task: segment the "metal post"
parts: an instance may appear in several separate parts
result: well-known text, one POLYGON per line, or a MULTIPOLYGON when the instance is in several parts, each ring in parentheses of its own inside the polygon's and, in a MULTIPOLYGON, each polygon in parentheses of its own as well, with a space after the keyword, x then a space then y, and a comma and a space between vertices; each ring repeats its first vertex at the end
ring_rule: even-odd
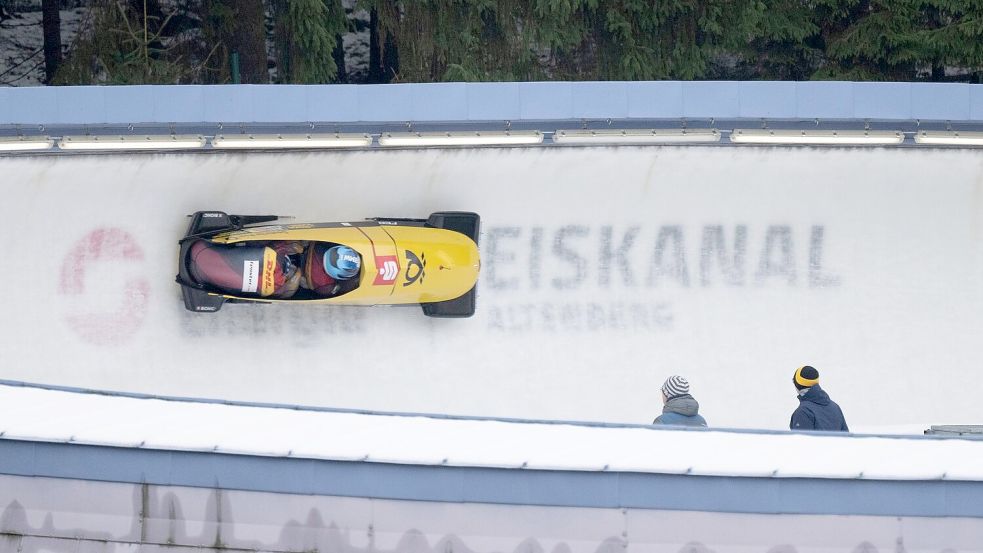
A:
POLYGON ((241 84, 240 71, 239 59, 239 55, 237 51, 232 52, 230 57, 232 78, 232 84, 241 84))

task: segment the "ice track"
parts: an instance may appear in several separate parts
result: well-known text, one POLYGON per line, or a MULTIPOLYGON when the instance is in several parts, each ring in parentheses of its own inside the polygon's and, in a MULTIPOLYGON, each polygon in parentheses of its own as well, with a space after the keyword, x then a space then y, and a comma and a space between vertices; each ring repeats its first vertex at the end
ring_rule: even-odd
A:
POLYGON ((0 159, 5 252, 0 258, 5 314, 0 343, 0 378, 151 393, 387 410, 648 423, 660 410, 658 386, 670 373, 688 376, 712 426, 782 428, 796 402, 790 380, 794 367, 813 363, 854 428, 873 430, 930 423, 979 423, 978 395, 972 373, 978 363, 983 325, 983 153, 972 151, 934 150, 653 147, 592 149, 553 148, 327 153, 21 157, 0 159), (215 315, 185 313, 175 281, 177 242, 187 224, 186 214, 203 209, 290 215, 298 222, 360 219, 371 216, 423 217, 436 210, 473 210, 483 215, 482 264, 477 316, 467 320, 427 320, 417 308, 352 308, 228 305, 215 315))

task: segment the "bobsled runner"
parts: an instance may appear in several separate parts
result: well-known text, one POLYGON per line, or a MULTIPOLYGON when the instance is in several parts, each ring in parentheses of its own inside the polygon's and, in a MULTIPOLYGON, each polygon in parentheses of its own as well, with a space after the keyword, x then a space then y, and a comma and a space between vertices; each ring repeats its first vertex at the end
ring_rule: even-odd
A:
POLYGON ((197 312, 216 312, 226 303, 311 303, 345 305, 419 305, 428 317, 469 317, 475 313, 476 287, 480 264, 478 245, 480 217, 472 212, 436 212, 426 219, 376 218, 350 222, 288 224, 276 215, 232 215, 218 211, 199 211, 190 216, 191 222, 184 237, 179 242, 178 276, 186 309, 197 312))

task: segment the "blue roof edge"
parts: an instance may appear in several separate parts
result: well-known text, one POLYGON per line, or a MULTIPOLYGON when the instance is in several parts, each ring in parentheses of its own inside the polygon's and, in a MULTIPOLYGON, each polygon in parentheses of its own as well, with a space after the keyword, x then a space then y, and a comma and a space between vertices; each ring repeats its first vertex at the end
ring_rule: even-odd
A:
POLYGON ((297 494, 441 502, 608 508, 625 508, 714 512, 938 517, 943 516, 983 517, 983 482, 949 481, 889 481, 798 478, 762 478, 651 474, 600 471, 594 472, 410 465, 272 457, 23 441, 0 438, 0 474, 19 476, 297 494))
POLYGON ((614 82, 431 83, 372 85, 169 85, 0 88, 0 125, 86 125, 332 122, 336 123, 529 121, 601 119, 626 120, 692 119, 841 120, 871 120, 983 122, 983 85, 955 83, 888 83, 824 81, 654 81, 614 82))

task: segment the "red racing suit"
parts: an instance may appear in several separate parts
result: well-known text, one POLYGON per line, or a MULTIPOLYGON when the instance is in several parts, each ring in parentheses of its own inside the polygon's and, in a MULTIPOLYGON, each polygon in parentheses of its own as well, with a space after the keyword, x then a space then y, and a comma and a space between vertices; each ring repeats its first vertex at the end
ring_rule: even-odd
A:
POLYGON ((299 241, 276 241, 230 245, 213 243, 206 240, 200 240, 192 244, 190 251, 189 269, 193 278, 199 282, 211 285, 233 294, 284 299, 295 294, 301 282, 300 258, 306 243, 299 241))

